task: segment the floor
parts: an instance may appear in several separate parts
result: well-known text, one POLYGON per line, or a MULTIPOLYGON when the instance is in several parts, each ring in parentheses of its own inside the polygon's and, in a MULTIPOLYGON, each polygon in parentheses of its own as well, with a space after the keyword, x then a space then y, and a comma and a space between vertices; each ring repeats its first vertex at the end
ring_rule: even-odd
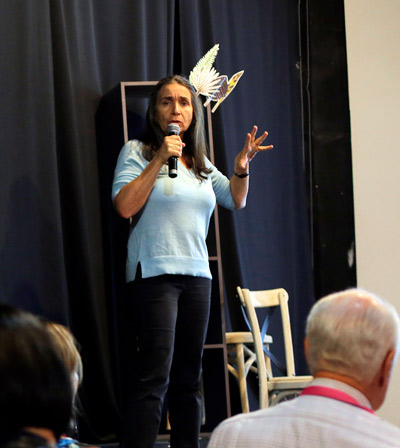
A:
MULTIPOLYGON (((168 448, 170 447, 169 442, 168 440, 163 441, 161 440, 156 443, 155 448, 168 448)), ((200 448, 206 448, 208 444, 209 440, 209 437, 205 436, 202 436, 200 439, 200 448)))
MULTIPOLYGON (((168 440, 160 440, 156 442, 155 448, 168 448, 170 447, 169 442, 168 440)), ((209 436, 205 436, 203 435, 200 439, 200 448, 206 448, 208 444, 209 440, 209 436)), ((119 444, 117 443, 109 443, 111 444, 107 444, 95 445, 99 448, 119 448, 119 444)))

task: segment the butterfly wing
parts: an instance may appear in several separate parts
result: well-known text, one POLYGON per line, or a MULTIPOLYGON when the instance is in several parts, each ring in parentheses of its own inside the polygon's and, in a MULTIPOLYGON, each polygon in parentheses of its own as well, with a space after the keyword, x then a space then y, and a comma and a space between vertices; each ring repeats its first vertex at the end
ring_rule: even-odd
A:
POLYGON ((230 79, 227 85, 227 90, 225 95, 219 98, 212 110, 212 112, 215 112, 216 110, 222 102, 226 99, 236 86, 239 80, 245 71, 243 70, 234 74, 230 79))
POLYGON ((195 87, 197 95, 201 94, 208 97, 216 89, 219 84, 219 74, 212 66, 219 50, 219 44, 216 44, 201 58, 193 69, 190 73, 189 78, 190 83, 195 87))
POLYGON ((218 85, 213 92, 209 95, 207 100, 204 104, 204 107, 208 107, 207 106, 210 102, 211 101, 218 101, 218 100, 226 95, 228 88, 228 78, 226 75, 222 75, 220 76, 219 77, 219 83, 218 85))

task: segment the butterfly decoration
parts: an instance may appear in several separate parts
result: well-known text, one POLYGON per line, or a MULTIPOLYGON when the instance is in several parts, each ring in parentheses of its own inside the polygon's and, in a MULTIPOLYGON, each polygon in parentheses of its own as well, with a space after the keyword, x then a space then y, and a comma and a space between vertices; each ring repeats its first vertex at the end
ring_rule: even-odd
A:
POLYGON ((219 44, 216 44, 201 58, 193 69, 190 73, 189 78, 189 82, 195 87, 197 95, 201 94, 207 96, 211 95, 215 89, 219 87, 221 81, 218 73, 213 66, 215 59, 219 49, 219 44))
MULTIPOLYGON (((239 80, 243 74, 245 70, 242 70, 234 74, 227 82, 227 76, 225 83, 217 90, 214 93, 207 101, 216 101, 216 103, 212 109, 212 113, 214 113, 222 102, 226 99, 236 86, 239 80)), ((206 104, 203 105, 206 106, 206 104)))
POLYGON ((216 57, 219 50, 219 44, 216 44, 200 59, 194 68, 190 73, 189 78, 189 82, 195 87, 197 96, 201 94, 207 97, 204 107, 206 107, 211 101, 215 101, 216 103, 212 110, 213 113, 233 90, 236 86, 240 78, 244 72, 243 70, 236 73, 228 80, 227 75, 220 75, 213 66, 216 57))

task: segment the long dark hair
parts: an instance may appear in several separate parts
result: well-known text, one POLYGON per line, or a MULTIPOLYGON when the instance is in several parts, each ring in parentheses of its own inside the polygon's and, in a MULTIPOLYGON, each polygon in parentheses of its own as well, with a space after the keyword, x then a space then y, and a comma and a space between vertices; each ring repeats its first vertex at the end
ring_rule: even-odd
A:
POLYGON ((4 304, 0 304, 0 446, 3 441, 11 438, 24 427, 38 427, 51 429, 57 439, 65 431, 71 415, 72 405, 72 396, 71 379, 62 360, 59 356, 50 334, 43 326, 38 318, 30 313, 4 304))
POLYGON ((158 123, 156 117, 157 102, 159 93, 164 86, 169 84, 176 83, 185 87, 190 91, 193 110, 193 114, 192 123, 184 135, 184 141, 186 145, 184 149, 185 155, 190 157, 196 177, 201 181, 206 179, 211 170, 205 167, 205 159, 208 149, 205 133, 204 114, 202 102, 196 94, 194 88, 185 77, 178 75, 173 75, 160 80, 151 94, 146 117, 147 130, 142 140, 147 146, 144 152, 145 157, 149 160, 153 157, 155 152, 160 148, 163 142, 165 135, 158 123))

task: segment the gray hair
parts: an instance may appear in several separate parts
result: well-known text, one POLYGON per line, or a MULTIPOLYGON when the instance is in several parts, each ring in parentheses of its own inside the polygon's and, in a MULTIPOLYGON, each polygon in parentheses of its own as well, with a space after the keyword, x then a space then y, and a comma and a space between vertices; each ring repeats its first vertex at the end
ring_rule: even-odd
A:
POLYGON ((308 354, 308 364, 312 374, 319 370, 333 371, 353 378, 365 384, 372 380, 380 368, 387 353, 392 349, 396 350, 395 361, 398 354, 400 345, 400 322, 398 314, 393 306, 370 293, 359 289, 354 288, 348 290, 328 295, 317 302, 312 308, 307 319, 306 334, 309 343, 308 354))

